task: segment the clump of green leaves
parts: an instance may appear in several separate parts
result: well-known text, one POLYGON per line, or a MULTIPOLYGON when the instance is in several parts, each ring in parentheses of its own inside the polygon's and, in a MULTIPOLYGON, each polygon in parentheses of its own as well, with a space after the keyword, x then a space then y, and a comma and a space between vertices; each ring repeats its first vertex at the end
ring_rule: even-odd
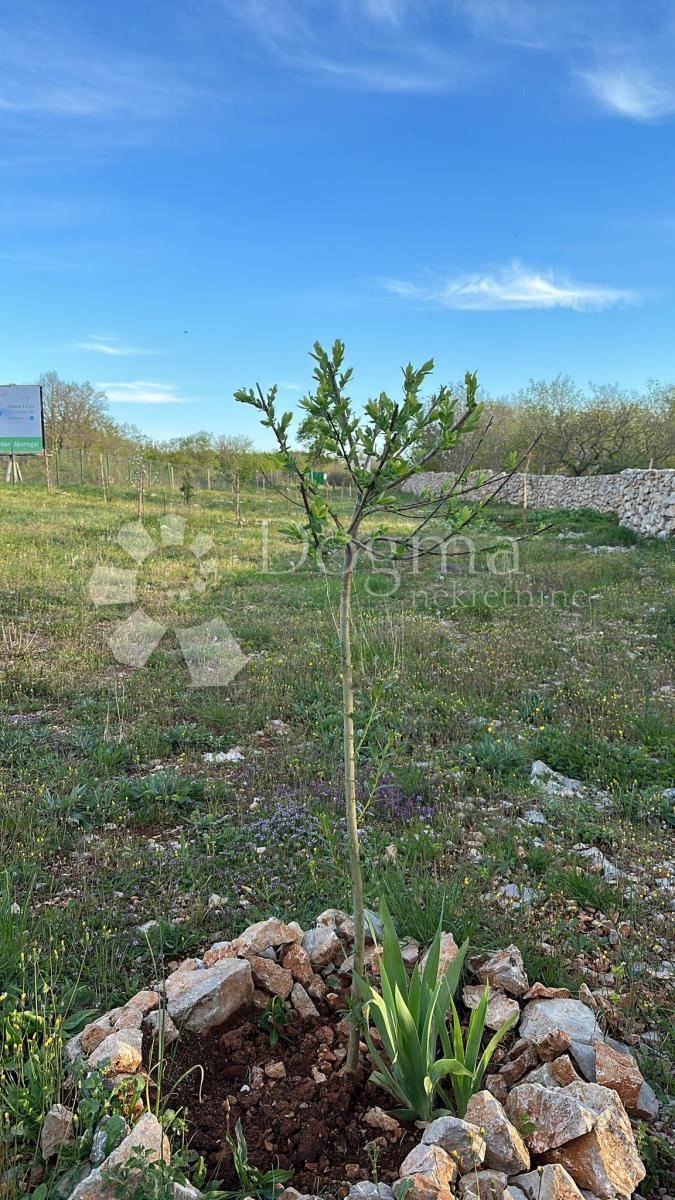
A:
POLYGON ((508 1018, 490 1040, 482 1053, 480 1051, 491 987, 487 984, 477 1007, 471 1013, 467 1031, 466 1042, 464 1042, 458 1012, 453 1000, 451 1004, 453 1023, 453 1037, 451 1042, 444 1024, 440 1032, 445 1054, 461 1065, 461 1070, 448 1070, 457 1113, 460 1118, 464 1118, 470 1097, 480 1089, 485 1071, 499 1043, 518 1019, 517 1013, 508 1018))
POLYGON ((292 1015, 290 1005, 279 996, 273 995, 269 999, 260 1013, 258 1019, 258 1027, 267 1035, 271 1048, 275 1047, 284 1035, 284 1031, 290 1023, 292 1015))
POLYGON ((469 1076, 469 1068, 459 1058, 452 1058, 445 1048, 449 1041, 444 1019, 458 984, 469 942, 464 943, 446 970, 439 975, 441 928, 440 924, 423 968, 416 964, 408 977, 394 925, 384 901, 380 909, 383 932, 380 966, 380 993, 365 978, 357 977, 363 1002, 364 1034, 371 1057, 377 1067, 370 1079, 392 1095, 402 1106, 395 1113, 404 1119, 429 1120, 436 1107, 442 1079, 454 1071, 469 1076), (380 1051, 370 1030, 371 1020, 379 1036, 380 1051), (443 1044, 444 1056, 437 1058, 439 1037, 443 1044))
POLYGON ((292 1176, 292 1172, 276 1167, 264 1172, 250 1163, 247 1144, 240 1121, 236 1121, 234 1137, 228 1133, 226 1140, 232 1152, 234 1166, 241 1188, 222 1194, 232 1198, 251 1197, 255 1200, 274 1200, 279 1190, 292 1176))
POLYGON ((471 746, 471 756, 478 767, 491 774, 504 775, 512 775, 522 771, 526 760, 523 752, 513 740, 508 738, 494 738, 486 734, 471 746))

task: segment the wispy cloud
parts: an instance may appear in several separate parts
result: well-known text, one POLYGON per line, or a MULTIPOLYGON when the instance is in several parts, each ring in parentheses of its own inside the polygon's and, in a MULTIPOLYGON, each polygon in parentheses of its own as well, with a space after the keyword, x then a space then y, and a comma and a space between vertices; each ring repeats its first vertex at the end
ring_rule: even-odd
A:
POLYGON ((616 0, 609 6, 601 0, 561 0, 557 3, 540 0, 449 0, 451 7, 475 37, 548 53, 578 88, 580 84, 586 98, 590 97, 606 109, 622 117, 642 121, 655 120, 675 113, 675 88, 670 82, 675 51, 675 27, 670 0, 653 0, 638 5, 631 0, 616 0))
POLYGON ((133 357, 155 353, 154 351, 120 343, 116 337, 105 335, 90 334, 80 342, 75 343, 74 349, 89 351, 112 357, 133 357))
POLYGON ((136 404, 157 405, 178 404, 185 403, 184 399, 177 394, 175 385, 143 380, 120 382, 100 382, 97 386, 106 393, 109 402, 115 404, 136 404))
POLYGON ((402 19, 408 7, 408 0, 363 0, 363 7, 367 16, 376 21, 398 25, 402 19))
POLYGON ((646 120, 675 112, 674 89, 657 78, 659 68, 667 80, 675 47, 675 26, 669 0, 650 0, 649 16, 632 0, 617 0, 609 7, 601 0, 325 0, 218 0, 232 21, 239 21, 277 67, 323 84, 375 92, 434 94, 475 91, 491 79, 494 87, 512 77, 518 55, 533 53, 549 56, 552 88, 568 80, 585 96, 627 118, 646 120), (641 73, 626 63, 627 46, 636 60, 648 64, 641 73))
POLYGON ((517 261, 493 274, 472 273, 458 276, 428 285, 424 285, 398 280, 385 281, 387 290, 400 298, 444 308, 474 311, 489 311, 515 309, 544 309, 565 308, 585 312, 638 302, 639 295, 631 290, 578 282, 562 276, 556 277, 553 272, 532 270, 517 261))
POLYGON ((545 49, 564 38, 572 20, 575 6, 573 0, 565 0, 562 5, 547 5, 537 0, 450 0, 451 7, 465 22, 475 34, 494 40, 535 49, 545 49))
POLYGON ((584 72, 583 78, 589 91, 602 106, 619 115, 647 122, 657 120, 675 112, 675 86, 667 84, 642 67, 606 67, 584 72))
POLYGON ((390 93, 440 93, 460 90, 470 79, 477 80, 483 72, 477 62, 468 63, 450 39, 434 39, 407 25, 415 11, 409 0, 342 0, 322 8, 318 18, 314 6, 292 0, 220 0, 229 17, 241 22, 280 66, 325 84, 367 91, 390 93))
POLYGON ((45 117, 86 120, 113 120, 123 118, 146 122, 171 115, 204 91, 184 76, 180 65, 144 54, 129 53, 88 42, 62 27, 46 28, 43 21, 0 30, 0 117, 45 117))

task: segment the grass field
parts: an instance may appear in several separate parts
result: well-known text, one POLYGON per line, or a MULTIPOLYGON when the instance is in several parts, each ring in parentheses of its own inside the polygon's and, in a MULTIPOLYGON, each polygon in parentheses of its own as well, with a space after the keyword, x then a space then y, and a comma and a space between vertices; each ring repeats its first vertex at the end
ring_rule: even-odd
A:
MULTIPOLYGON (((340 693, 336 619, 338 580, 308 562, 296 570, 282 528, 295 515, 284 500, 268 492, 243 495, 243 525, 235 526, 229 498, 200 492, 193 506, 175 510, 187 520, 186 544, 199 534, 211 536, 213 567, 200 575, 194 555, 181 546, 159 547, 162 496, 146 498, 145 526, 158 548, 138 568, 138 606, 169 630, 144 667, 136 670, 116 662, 107 638, 134 606, 95 607, 88 589, 97 566, 136 567, 115 538, 137 516, 132 492, 109 501, 83 489, 51 494, 29 487, 2 490, 0 730, 0 984, 3 992, 24 988, 32 957, 49 964, 50 984, 64 1004, 101 1009, 124 1000, 154 973, 153 958, 185 956, 271 913, 308 921, 324 908, 349 903, 339 785, 340 693), (224 619, 249 659, 229 687, 193 687, 173 629, 214 619, 224 619), (240 748, 241 761, 205 762, 203 755, 240 748)), ((398 583, 361 567, 355 592, 363 840, 368 902, 385 895, 401 933, 428 940, 439 920, 478 950, 517 941, 532 979, 606 989, 609 1028, 634 1042, 645 1074, 662 1098, 672 1084, 669 997, 673 934, 672 707, 672 562, 665 542, 639 542, 610 519, 583 512, 544 514, 552 528, 492 563, 500 571, 518 556, 518 571, 499 574, 460 556, 441 575, 435 559, 398 583), (590 786, 571 800, 542 794, 529 782, 530 765, 536 759, 590 786), (600 849, 623 874, 610 881, 572 849, 580 843, 600 849), (593 787, 609 795, 604 808, 594 802, 593 787)), ((522 534, 520 513, 502 508, 477 538, 522 534)))

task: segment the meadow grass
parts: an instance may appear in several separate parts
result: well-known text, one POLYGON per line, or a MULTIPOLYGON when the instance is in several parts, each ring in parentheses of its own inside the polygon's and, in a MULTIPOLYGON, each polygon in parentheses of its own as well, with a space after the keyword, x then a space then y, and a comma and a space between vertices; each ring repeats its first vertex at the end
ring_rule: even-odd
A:
MULTIPOLYGON (((336 620, 339 578, 299 559, 282 531, 297 511, 273 492, 243 494, 241 525, 235 524, 229 497, 200 492, 191 507, 172 506, 188 523, 188 537, 210 535, 215 569, 200 593, 194 558, 179 546, 159 549, 138 568, 138 603, 153 619, 172 627, 224 619, 250 660, 228 688, 193 688, 178 643, 171 631, 139 671, 116 663, 106 638, 132 607, 96 608, 87 587, 98 565, 135 566, 115 539, 121 526, 136 519, 134 495, 120 491, 106 503, 93 489, 46 492, 19 487, 2 489, 0 604, 0 843, 5 881, 0 891, 0 960, 3 992, 18 986, 30 947, 59 947, 64 982, 77 985, 73 1005, 100 1009, 121 1002, 148 980, 158 955, 167 964, 272 913, 309 923, 324 907, 348 905, 349 888, 340 789, 340 688, 336 620), (244 758, 238 763, 204 763, 203 754, 239 746, 244 758), (265 536, 273 569, 262 570, 265 536), (152 921, 147 940, 138 928, 152 921)), ((672 800, 663 792, 672 782, 672 567, 666 543, 639 541, 609 518, 590 513, 528 514, 530 530, 543 515, 550 529, 517 547, 518 571, 501 575, 457 557, 443 574, 433 558, 393 588, 390 576, 359 568, 355 597, 362 840, 368 904, 385 897, 401 934, 429 941, 440 918, 475 950, 515 941, 523 950, 530 975, 551 984, 606 986, 615 1006, 617 1034, 628 1037, 654 1027, 663 1035, 657 1051, 638 1045, 644 1068, 663 1095, 668 1085, 668 986, 660 964, 675 957, 669 935, 673 892, 662 885, 673 856, 672 800), (585 796, 563 801, 536 792, 528 778, 536 758, 608 794, 604 809, 585 796), (571 850, 579 842, 599 847, 627 877, 610 884, 571 850), (518 904, 499 892, 508 884, 534 889, 530 903, 518 904), (547 825, 530 824, 523 816, 536 807, 547 825)), ((500 507, 476 537, 486 542, 524 532, 521 512, 500 507)), ((156 541, 167 497, 146 496, 145 526, 156 541)))

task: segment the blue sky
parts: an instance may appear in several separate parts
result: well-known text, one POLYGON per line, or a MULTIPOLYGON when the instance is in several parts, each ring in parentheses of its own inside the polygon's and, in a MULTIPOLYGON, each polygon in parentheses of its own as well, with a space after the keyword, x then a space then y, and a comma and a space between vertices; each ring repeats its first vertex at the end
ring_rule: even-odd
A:
POLYGON ((114 415, 162 438, 201 428, 252 435, 263 446, 254 415, 230 399, 236 386, 277 381, 291 406, 311 377, 307 351, 315 339, 343 338, 355 370, 354 397, 398 387, 400 364, 435 357, 439 378, 453 380, 473 368, 492 395, 512 390, 534 377, 558 374, 640 387, 649 377, 675 378, 675 77, 675 7, 670 0, 349 0, 123 0, 111 6, 84 0, 2 0, 0 10, 0 382, 29 382, 47 369, 104 386, 114 415))

